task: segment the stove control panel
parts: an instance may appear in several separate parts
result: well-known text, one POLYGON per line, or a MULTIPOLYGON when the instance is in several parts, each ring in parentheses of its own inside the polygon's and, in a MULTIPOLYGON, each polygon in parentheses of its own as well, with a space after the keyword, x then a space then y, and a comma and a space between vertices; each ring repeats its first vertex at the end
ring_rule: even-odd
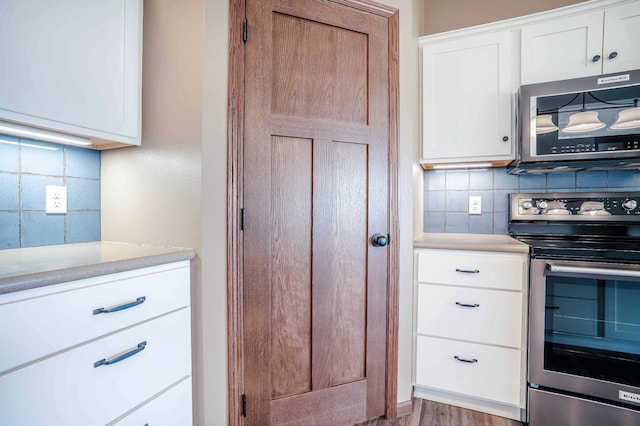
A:
POLYGON ((623 221, 640 222, 640 193, 546 193, 524 194, 510 194, 511 220, 526 220, 543 221, 563 220, 588 222, 593 221, 623 221))

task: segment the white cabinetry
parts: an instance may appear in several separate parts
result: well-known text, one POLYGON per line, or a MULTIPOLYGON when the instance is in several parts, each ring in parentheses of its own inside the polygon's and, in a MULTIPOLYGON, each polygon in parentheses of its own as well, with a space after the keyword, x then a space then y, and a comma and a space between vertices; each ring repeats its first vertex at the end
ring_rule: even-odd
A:
POLYGON ((0 331, 5 349, 0 354, 0 425, 105 424, 116 422, 131 424, 131 418, 143 425, 161 417, 181 419, 177 424, 191 424, 191 357, 189 287, 189 261, 183 261, 159 266, 7 294, 0 297, 0 331))
POLYGON ((634 1, 601 10, 548 20, 523 27, 521 35, 522 84, 527 84, 626 71, 640 68, 640 28, 640 1, 634 1))
POLYGON ((415 396, 520 420, 525 406, 526 379, 524 371, 526 347, 525 331, 527 254, 459 251, 452 250, 417 249, 415 254, 417 295, 416 318, 415 396))
POLYGON ((512 101, 515 88, 513 77, 513 46, 511 30, 492 33, 464 37, 456 39, 432 42, 429 37, 421 37, 422 66, 423 138, 422 165, 429 168, 435 164, 457 162, 494 162, 514 159, 512 120, 512 101))
POLYGON ((46 0, 1 0, 0 5, 0 55, 2 62, 0 69, 0 119, 92 138, 95 147, 101 148, 123 144, 140 145, 141 60, 142 44, 142 0, 58 0, 54 2, 46 0))

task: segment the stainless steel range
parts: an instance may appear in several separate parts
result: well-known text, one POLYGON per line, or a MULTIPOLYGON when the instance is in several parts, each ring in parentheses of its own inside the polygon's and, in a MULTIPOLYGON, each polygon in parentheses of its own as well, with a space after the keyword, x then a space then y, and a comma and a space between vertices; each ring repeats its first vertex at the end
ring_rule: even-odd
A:
POLYGON ((509 234, 531 246, 528 369, 529 393, 529 423, 533 426, 562 425, 640 425, 640 192, 620 193, 564 193, 510 194, 509 234))

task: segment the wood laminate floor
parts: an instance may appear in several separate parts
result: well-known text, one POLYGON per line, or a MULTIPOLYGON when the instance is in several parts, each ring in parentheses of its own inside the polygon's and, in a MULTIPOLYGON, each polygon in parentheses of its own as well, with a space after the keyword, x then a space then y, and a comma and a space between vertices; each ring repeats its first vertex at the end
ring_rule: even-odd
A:
POLYGON ((358 426, 522 426, 521 422, 505 418, 431 401, 414 398, 413 407, 413 413, 406 417, 395 420, 389 420, 379 419, 359 424, 358 426))

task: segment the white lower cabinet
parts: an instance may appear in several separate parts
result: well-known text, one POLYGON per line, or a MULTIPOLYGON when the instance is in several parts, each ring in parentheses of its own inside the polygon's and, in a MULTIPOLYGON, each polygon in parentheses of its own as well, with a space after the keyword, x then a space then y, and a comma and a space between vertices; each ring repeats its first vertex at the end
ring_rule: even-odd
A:
POLYGON ((416 340, 414 396, 520 420, 524 419, 526 381, 525 375, 526 331, 525 324, 528 259, 526 254, 514 253, 473 252, 461 250, 417 249, 415 255, 417 296, 415 318, 415 332, 416 340))
POLYGON ((16 333, 4 333, 3 352, 12 352, 15 346, 22 357, 11 357, 0 371, 0 426, 29 425, 104 425, 118 421, 128 425, 128 418, 147 419, 138 423, 186 425, 191 424, 191 337, 189 295, 189 261, 180 262, 4 295, 0 300, 2 322, 24 328, 30 324, 34 332, 25 332, 23 342, 16 333), (93 310, 101 308, 110 311, 94 315, 93 310), (131 296, 145 297, 144 303, 135 303, 137 299, 131 296), (38 351, 27 351, 31 343, 38 351), (164 423, 150 421, 162 418, 164 423), (173 418, 188 421, 171 422, 173 418))

